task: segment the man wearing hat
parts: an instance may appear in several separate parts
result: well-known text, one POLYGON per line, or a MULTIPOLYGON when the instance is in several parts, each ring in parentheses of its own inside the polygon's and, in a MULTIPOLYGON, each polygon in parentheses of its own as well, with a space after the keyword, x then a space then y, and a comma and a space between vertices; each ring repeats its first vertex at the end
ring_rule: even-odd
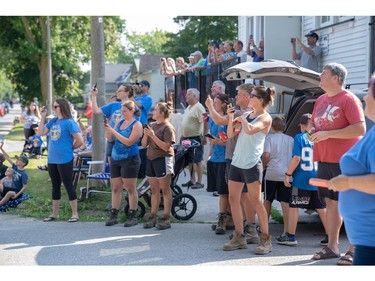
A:
POLYGON ((150 111, 152 104, 152 99, 149 93, 150 84, 147 80, 143 80, 138 83, 138 86, 140 95, 135 98, 133 96, 131 99, 137 105, 141 112, 140 121, 143 125, 148 123, 148 112, 150 111))
POLYGON ((318 67, 321 55, 321 47, 316 44, 319 38, 318 34, 312 31, 305 35, 307 39, 307 46, 301 42, 300 38, 292 38, 291 40, 292 50, 292 54, 293 60, 300 60, 300 66, 313 70, 320 73, 320 69, 318 67), (296 51, 296 42, 300 46, 301 50, 298 54, 296 51))
POLYGON ((1 201, 0 205, 7 203, 11 199, 13 200, 19 198, 26 189, 28 180, 28 175, 24 168, 29 162, 28 157, 23 154, 19 156, 15 156, 16 160, 16 163, 13 162, 9 156, 4 150, 3 147, 4 143, 2 141, 0 144, 0 150, 3 155, 7 161, 11 164, 14 171, 12 180, 13 184, 12 188, 9 188, 1 186, 0 187, 1 196, 4 197, 1 201))

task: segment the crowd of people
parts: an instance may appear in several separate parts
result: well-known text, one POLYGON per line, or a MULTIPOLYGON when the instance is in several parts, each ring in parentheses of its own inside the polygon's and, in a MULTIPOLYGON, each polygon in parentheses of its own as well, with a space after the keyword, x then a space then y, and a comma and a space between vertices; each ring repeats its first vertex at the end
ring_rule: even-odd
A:
MULTIPOLYGON (((313 260, 338 258, 337 265, 366 264, 375 264, 375 235, 373 231, 375 220, 371 216, 375 211, 375 192, 373 186, 375 167, 372 145, 374 127, 366 135, 365 116, 375 121, 375 76, 370 79, 365 111, 356 96, 344 88, 347 71, 342 64, 330 63, 324 66, 320 78, 320 87, 326 92, 317 99, 312 112, 302 115, 299 126, 301 132, 292 138, 284 134, 285 119, 279 116, 272 118, 268 111, 273 102, 276 89, 259 84, 244 83, 237 87, 235 99, 230 99, 226 86, 220 79, 213 81, 204 106, 200 102, 200 91, 190 86, 185 93, 187 106, 181 122, 182 136, 176 141, 176 131, 170 121, 173 110, 173 78, 166 85, 166 101, 157 103, 152 113, 153 122, 148 123, 148 114, 153 103, 149 90, 151 86, 147 80, 139 81, 139 95, 135 96, 131 85, 119 85, 115 101, 99 107, 97 103, 98 89, 92 88, 92 114, 106 116, 101 129, 105 131, 107 142, 106 153, 110 167, 110 180, 112 196, 110 214, 105 226, 112 226, 119 223, 118 217, 123 189, 129 194, 129 211, 124 226, 131 227, 138 224, 137 212, 138 198, 136 183, 143 165, 152 192, 150 213, 143 227, 163 230, 171 228, 172 193, 170 189, 171 179, 174 173, 174 144, 188 140, 199 144, 190 155, 189 162, 190 180, 182 185, 197 189, 203 189, 203 165, 204 145, 208 143, 207 176, 206 190, 219 197, 218 219, 213 228, 217 235, 225 234, 227 230, 234 229, 229 242, 223 245, 223 251, 246 249, 249 244, 256 244, 254 254, 265 255, 272 251, 272 240, 268 224, 272 202, 276 200, 281 202, 284 224, 283 232, 276 238, 276 243, 289 246, 298 244, 297 238, 298 208, 317 212, 327 235, 320 242, 324 247, 312 256, 313 260), (350 246, 344 255, 340 256, 339 243, 339 233, 344 220, 350 246), (325 179, 325 185, 313 184, 308 179, 325 179), (162 194, 163 210, 158 218, 162 194)), ((46 109, 39 111, 35 103, 31 103, 21 119, 24 124, 25 138, 30 136, 33 122, 38 123, 36 136, 48 135, 48 169, 52 185, 52 214, 43 220, 48 222, 58 219, 62 183, 68 194, 72 214, 68 222, 79 221, 76 192, 72 184, 74 150, 82 147, 84 140, 96 132, 78 124, 74 119, 69 102, 64 99, 56 99, 53 104, 55 116, 46 123, 46 109)), ((168 78, 178 73, 191 73, 191 84, 197 68, 212 63, 222 62, 229 68, 233 58, 245 59, 245 54, 259 60, 264 54, 264 43, 261 39, 258 47, 251 36, 245 53, 242 41, 235 41, 235 52, 230 41, 220 45, 214 40, 209 42, 207 59, 203 59, 201 52, 197 51, 190 55, 190 66, 181 58, 161 60, 160 72, 168 78)), ((11 200, 20 196, 27 186, 27 174, 24 169, 28 162, 27 156, 21 154, 15 165, 0 145, 1 153, 13 166, 5 170, 0 189, 3 200, 11 200)), ((291 40, 293 57, 313 69, 321 51, 316 45, 318 34, 311 32, 306 35, 309 47, 305 46, 298 37, 291 40), (295 51, 296 44, 301 46, 301 54, 295 51)))

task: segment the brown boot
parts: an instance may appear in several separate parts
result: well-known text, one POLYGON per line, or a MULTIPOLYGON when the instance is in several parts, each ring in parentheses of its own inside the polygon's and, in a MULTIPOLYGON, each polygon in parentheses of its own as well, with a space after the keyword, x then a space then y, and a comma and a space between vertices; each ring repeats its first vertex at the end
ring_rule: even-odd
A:
POLYGON ((233 221, 232 214, 229 212, 226 213, 226 218, 225 225, 227 230, 234 230, 235 228, 235 226, 233 221))
POLYGON ((256 248, 254 252, 256 254, 263 255, 268 253, 272 251, 272 244, 271 239, 273 238, 269 235, 262 233, 260 235, 260 239, 259 243, 256 248))
POLYGON ((225 225, 226 217, 226 213, 220 213, 219 216, 215 231, 215 234, 225 234, 226 230, 226 223, 225 225))
POLYGON ((233 237, 228 243, 224 244, 223 249, 224 251, 228 251, 240 249, 246 249, 247 247, 247 243, 244 234, 235 231, 233 237))

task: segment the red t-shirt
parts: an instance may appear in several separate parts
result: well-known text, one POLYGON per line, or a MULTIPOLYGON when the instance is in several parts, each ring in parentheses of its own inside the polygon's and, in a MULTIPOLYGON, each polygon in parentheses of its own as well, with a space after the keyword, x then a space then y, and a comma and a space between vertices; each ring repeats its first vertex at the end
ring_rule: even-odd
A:
MULTIPOLYGON (((313 109, 312 118, 316 132, 321 131, 327 131, 345 128, 346 127, 360 122, 364 122, 365 118, 361 102, 352 92, 342 91, 342 92, 330 98, 326 93, 318 98, 313 109)), ((346 139, 331 138, 314 144, 314 161, 326 162, 329 163, 339 163, 341 156, 351 148, 361 137, 354 137, 356 138, 346 139)))

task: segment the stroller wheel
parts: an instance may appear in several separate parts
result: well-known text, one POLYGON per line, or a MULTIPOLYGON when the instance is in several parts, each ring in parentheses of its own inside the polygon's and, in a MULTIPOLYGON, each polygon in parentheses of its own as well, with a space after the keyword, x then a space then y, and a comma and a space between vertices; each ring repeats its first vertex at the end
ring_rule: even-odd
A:
POLYGON ((193 196, 189 194, 183 193, 184 194, 180 194, 173 198, 172 208, 171 212, 174 217, 179 220, 188 220, 193 217, 196 212, 197 208, 197 204, 196 200, 193 196))
MULTIPOLYGON (((138 218, 140 219, 144 217, 146 211, 146 207, 145 206, 142 202, 138 201, 137 215, 137 219, 138 218)), ((129 211, 129 206, 128 202, 127 202, 124 209, 124 212, 127 216, 129 211)))
POLYGON ((176 184, 176 185, 171 186, 171 188, 173 196, 176 196, 183 193, 183 192, 180 186, 176 184))

